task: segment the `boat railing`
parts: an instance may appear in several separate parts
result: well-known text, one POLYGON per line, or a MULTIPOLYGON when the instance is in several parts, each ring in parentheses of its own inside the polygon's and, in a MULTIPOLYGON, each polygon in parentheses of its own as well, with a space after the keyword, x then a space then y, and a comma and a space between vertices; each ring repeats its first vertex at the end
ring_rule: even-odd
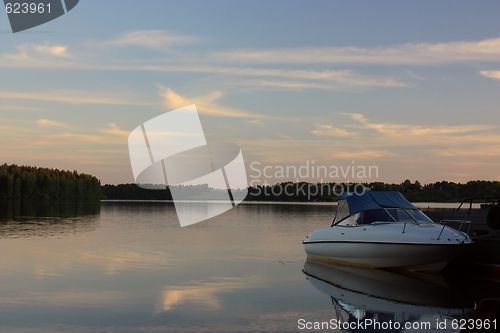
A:
POLYGON ((447 226, 448 226, 453 228, 461 232, 468 234, 470 233, 472 221, 468 220, 447 219, 443 220, 439 220, 441 221, 437 222, 443 226, 438 237, 439 240, 445 228, 447 226))

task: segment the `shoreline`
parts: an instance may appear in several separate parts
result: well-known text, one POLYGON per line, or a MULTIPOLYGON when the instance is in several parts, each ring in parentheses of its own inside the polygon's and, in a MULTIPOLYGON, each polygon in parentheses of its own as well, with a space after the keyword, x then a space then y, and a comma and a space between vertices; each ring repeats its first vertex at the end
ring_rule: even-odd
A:
MULTIPOLYGON (((241 205, 293 205, 316 206, 336 206, 338 202, 311 202, 289 201, 244 201, 238 204, 241 205)), ((457 209, 461 202, 412 202, 417 208, 426 209, 428 208, 433 209, 457 209)), ((153 200, 113 199, 105 199, 100 201, 104 203, 174 203, 174 200, 153 200)), ((177 202, 186 203, 207 203, 216 204, 225 203, 225 201, 217 200, 203 201, 205 200, 180 200, 177 202)), ((480 203, 474 203, 472 209, 480 209, 480 203)), ((467 207, 462 207, 462 209, 468 209, 468 204, 467 207)))

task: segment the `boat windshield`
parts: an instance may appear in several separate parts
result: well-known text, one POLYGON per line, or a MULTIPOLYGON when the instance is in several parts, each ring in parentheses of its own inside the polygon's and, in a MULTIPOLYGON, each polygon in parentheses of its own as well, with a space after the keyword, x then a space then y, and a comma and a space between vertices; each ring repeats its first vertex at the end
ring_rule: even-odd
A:
POLYGON ((371 210, 365 211, 360 213, 360 216, 357 222, 359 224, 369 224, 375 222, 394 222, 394 221, 385 209, 373 209, 375 210, 371 210))
POLYGON ((422 223, 434 223, 432 219, 431 219, 424 213, 418 209, 410 209, 412 210, 407 210, 408 214, 410 214, 417 222, 422 223))
POLYGON ((393 208, 390 208, 386 209, 389 214, 394 220, 396 222, 414 222, 414 220, 411 216, 405 209, 393 208))
POLYGON ((336 222, 335 224, 346 226, 353 226, 380 222, 393 223, 397 222, 404 223, 433 223, 433 221, 418 209, 407 209, 397 208, 377 209, 369 210, 350 215, 341 214, 342 208, 339 202, 339 210, 337 211, 336 222))
POLYGON ((338 202, 335 219, 334 218, 334 222, 339 222, 347 218, 350 214, 348 205, 347 200, 339 200, 338 202))

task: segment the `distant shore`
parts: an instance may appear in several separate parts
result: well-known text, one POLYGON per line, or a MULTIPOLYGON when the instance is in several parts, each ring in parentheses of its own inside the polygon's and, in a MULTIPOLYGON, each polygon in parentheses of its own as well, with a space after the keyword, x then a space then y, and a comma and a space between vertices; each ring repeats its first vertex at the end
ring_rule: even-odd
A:
MULTIPOLYGON (((464 184, 444 181, 423 185, 417 181, 413 182, 407 180, 399 184, 390 184, 378 182, 360 184, 374 191, 399 191, 412 202, 429 203, 458 203, 470 198, 474 198, 478 201, 482 200, 486 201, 500 198, 500 181, 471 181, 464 184)), ((248 187, 245 202, 280 202, 331 203, 335 201, 339 193, 351 192, 352 186, 357 184, 330 183, 285 182, 271 185, 248 187)), ((160 190, 145 189, 135 184, 121 184, 117 185, 102 185, 103 199, 114 200, 172 200, 170 189, 164 187, 160 190)), ((175 190, 181 191, 185 194, 185 198, 200 199, 208 198, 223 199, 227 192, 226 190, 218 190, 210 188, 206 185, 196 186, 177 186, 175 190), (206 194, 210 194, 201 198, 200 194, 206 194)))
MULTIPOLYGON (((177 194, 181 193, 186 199, 224 199, 227 195, 227 189, 215 189, 206 185, 165 187, 157 185, 151 185, 152 189, 143 188, 136 184, 102 185, 100 180, 94 176, 73 171, 67 171, 55 169, 2 164, 0 168, 0 200, 47 200, 51 201, 72 200, 83 201, 116 200, 147 201, 156 200, 165 201, 172 200, 171 189, 175 189, 177 194)), ((473 180, 466 183, 459 183, 444 181, 426 184, 422 184, 417 180, 413 182, 407 179, 401 183, 393 184, 380 182, 360 183, 312 183, 301 181, 251 186, 246 189, 231 189, 233 196, 238 192, 238 196, 242 197, 247 193, 244 203, 248 204, 252 202, 263 204, 269 203, 298 204, 334 204, 339 193, 352 192, 355 187, 368 188, 373 191, 400 191, 409 201, 418 203, 422 206, 426 203, 444 203, 457 204, 466 199, 475 198, 476 202, 494 200, 500 200, 500 181, 473 180)))
MULTIPOLYGON (((320 206, 336 206, 338 202, 315 202, 273 201, 244 201, 239 204, 242 205, 297 205, 320 206)), ((417 207, 423 209, 429 208, 432 209, 457 209, 461 202, 412 202, 417 207)), ((100 202, 107 203, 174 203, 174 200, 134 200, 130 199, 126 200, 113 200, 105 199, 100 202)), ((221 203, 225 203, 225 201, 219 200, 204 201, 202 200, 179 200, 176 202, 187 203, 211 203, 216 204, 221 203)), ((480 209, 481 203, 473 203, 472 209, 480 209)), ((469 208, 469 204, 462 208, 469 208)))

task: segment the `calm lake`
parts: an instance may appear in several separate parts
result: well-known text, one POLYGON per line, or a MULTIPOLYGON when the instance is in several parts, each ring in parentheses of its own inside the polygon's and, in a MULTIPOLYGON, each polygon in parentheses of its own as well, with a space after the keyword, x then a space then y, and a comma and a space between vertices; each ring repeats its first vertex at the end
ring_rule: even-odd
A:
POLYGON ((61 218, 52 210, 23 217, 21 213, 5 217, 0 225, 0 332, 32 333, 48 332, 300 332, 299 323, 338 319, 348 323, 366 319, 388 322, 411 323, 428 322, 435 326, 438 321, 447 323, 446 331, 460 331, 452 327, 452 318, 476 318, 498 306, 500 285, 478 276, 403 274, 385 271, 323 266, 306 262, 302 239, 313 230, 329 224, 333 214, 331 205, 242 205, 208 222, 185 228, 179 227, 173 205, 164 203, 128 203, 107 203, 85 215, 85 209, 64 210, 61 218))

